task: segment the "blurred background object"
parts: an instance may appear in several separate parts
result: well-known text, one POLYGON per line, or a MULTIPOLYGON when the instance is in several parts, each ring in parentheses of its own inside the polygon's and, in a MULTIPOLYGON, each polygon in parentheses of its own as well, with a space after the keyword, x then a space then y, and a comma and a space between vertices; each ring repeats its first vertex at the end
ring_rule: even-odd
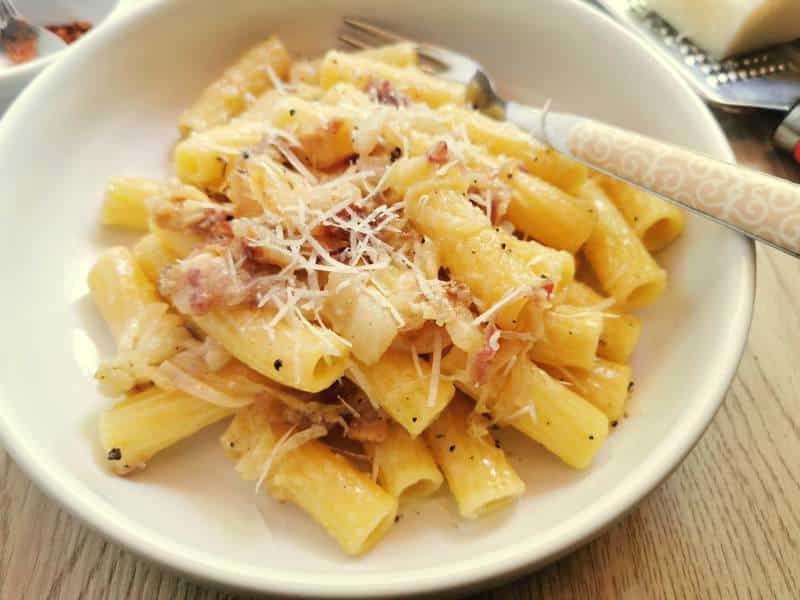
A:
MULTIPOLYGON (((0 114, 4 113, 6 108, 21 90, 37 75, 73 43, 108 19, 111 15, 137 4, 142 0, 13 0, 13 6, 24 19, 44 33, 40 35, 39 47, 29 52, 16 52, 25 49, 24 45, 14 44, 12 38, 17 32, 11 31, 4 36, 4 51, 0 57, 0 114), (12 39, 11 45, 5 42, 7 38, 12 39), (44 44, 45 39, 53 40, 44 44)), ((0 14, 0 26, 5 21, 0 14)))
POLYGON ((800 1, 784 0, 742 2, 738 0, 596 0, 602 7, 627 28, 645 40, 681 73, 704 99, 715 107, 736 112, 754 109, 769 111, 780 117, 769 142, 791 155, 800 163, 800 43, 791 39, 800 34, 800 1), (734 56, 730 55, 746 50, 750 53, 734 56))

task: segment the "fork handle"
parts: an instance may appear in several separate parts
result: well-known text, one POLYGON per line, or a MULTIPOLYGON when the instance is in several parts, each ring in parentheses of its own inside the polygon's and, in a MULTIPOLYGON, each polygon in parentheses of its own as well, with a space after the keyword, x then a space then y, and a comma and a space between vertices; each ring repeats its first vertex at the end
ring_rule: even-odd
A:
POLYGON ((800 258, 800 185, 747 168, 720 161, 698 153, 600 122, 571 115, 549 113, 545 116, 542 111, 510 102, 506 110, 506 119, 527 129, 537 138, 580 162, 660 196, 667 200, 701 214, 742 233, 800 258))

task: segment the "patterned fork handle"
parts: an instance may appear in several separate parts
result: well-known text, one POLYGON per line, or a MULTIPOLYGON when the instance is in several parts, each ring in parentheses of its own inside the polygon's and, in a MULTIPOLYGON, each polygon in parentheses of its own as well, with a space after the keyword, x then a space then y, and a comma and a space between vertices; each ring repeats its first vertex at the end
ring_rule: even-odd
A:
POLYGON ((750 169, 716 160, 702 154, 668 144, 622 129, 580 117, 555 113, 548 113, 509 102, 506 113, 507 119, 531 131, 536 137, 562 152, 591 167, 602 171, 659 195, 670 201, 699 213, 740 232, 800 258, 800 185, 750 169))

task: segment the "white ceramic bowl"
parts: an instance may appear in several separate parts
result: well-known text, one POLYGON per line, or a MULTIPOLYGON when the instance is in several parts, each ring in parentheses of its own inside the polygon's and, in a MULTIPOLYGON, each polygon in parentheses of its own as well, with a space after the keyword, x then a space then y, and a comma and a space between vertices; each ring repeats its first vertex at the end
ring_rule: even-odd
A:
POLYGON ((645 314, 644 339, 634 358, 637 388, 630 418, 622 422, 589 470, 577 474, 520 438, 506 439, 513 460, 529 486, 517 507, 479 522, 459 522, 447 495, 409 510, 374 552, 359 560, 345 558, 332 541, 298 510, 261 498, 271 532, 267 531, 254 499, 252 484, 241 482, 217 447, 218 427, 163 454, 141 475, 122 480, 103 470, 96 438, 96 416, 109 402, 98 395, 91 376, 99 357, 111 353, 111 342, 87 298, 86 273, 102 248, 127 238, 98 228, 97 217, 104 182, 114 173, 166 175, 179 112, 240 50, 270 33, 278 32, 293 50, 312 55, 336 45, 335 35, 341 15, 362 15, 404 32, 472 53, 490 69, 508 93, 534 103, 552 96, 556 110, 580 112, 730 160, 731 152, 711 115, 684 82, 626 32, 585 4, 574 0, 516 0, 503 3, 409 0, 400 3, 362 0, 276 2, 177 0, 141 7, 104 27, 30 86, 0 123, 0 180, 2 187, 0 254, 6 288, 0 299, 5 321, 0 350, 0 431, 5 446, 40 486, 84 520, 127 548, 194 577, 241 589, 317 597, 399 595, 464 589, 531 570, 587 541, 640 500, 675 468, 708 426, 734 374, 747 336, 754 293, 754 255, 751 243, 708 222, 691 219, 684 239, 660 257, 672 276, 668 294, 645 314))
MULTIPOLYGON (((31 23, 41 26, 74 22, 78 20, 88 21, 95 29, 120 5, 131 2, 130 0, 14 0, 14 4, 22 15, 29 19, 31 23)), ((32 79, 64 52, 60 51, 17 66, 7 64, 5 57, 0 57, 0 101, 9 100, 22 90, 32 79)))

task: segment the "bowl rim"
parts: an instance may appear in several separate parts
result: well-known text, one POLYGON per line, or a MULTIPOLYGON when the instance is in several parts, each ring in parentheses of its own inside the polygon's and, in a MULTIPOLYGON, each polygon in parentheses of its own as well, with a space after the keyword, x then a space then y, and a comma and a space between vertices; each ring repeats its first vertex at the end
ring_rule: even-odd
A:
MULTIPOLYGON (((122 515, 106 516, 107 503, 94 492, 40 458, 43 454, 34 442, 15 430, 0 408, 0 441, 14 460, 45 493, 94 530, 140 557, 156 562, 193 580, 240 591, 322 598, 400 596, 459 590, 501 581, 545 565, 597 536, 652 491, 678 466, 701 437, 720 407, 744 353, 752 317, 755 294, 755 243, 741 236, 741 278, 747 285, 742 293, 740 317, 731 329, 737 344, 703 404, 697 407, 672 436, 661 441, 652 452, 646 469, 639 469, 634 479, 616 486, 598 502, 580 511, 564 524, 558 535, 537 543, 536 555, 531 542, 522 542, 456 563, 415 570, 413 575, 372 573, 330 581, 326 575, 312 576, 299 572, 261 571, 257 574, 242 569, 235 561, 220 559, 209 562, 185 553, 185 548, 150 531, 142 531, 137 522, 122 515)), ((721 159, 735 163, 735 157, 718 122, 685 80, 653 48, 599 9, 581 0, 562 0, 606 23, 621 36, 627 37, 664 67, 664 75, 686 91, 687 98, 708 120, 708 135, 718 147, 714 154, 721 159)), ((144 21, 169 4, 170 0, 152 0, 133 7, 107 24, 76 51, 65 55, 58 65, 67 65, 109 38, 115 38, 133 22, 144 21)), ((58 66, 37 78, 14 102, 0 123, 0 146, 4 143, 8 130, 58 72, 58 66)))

